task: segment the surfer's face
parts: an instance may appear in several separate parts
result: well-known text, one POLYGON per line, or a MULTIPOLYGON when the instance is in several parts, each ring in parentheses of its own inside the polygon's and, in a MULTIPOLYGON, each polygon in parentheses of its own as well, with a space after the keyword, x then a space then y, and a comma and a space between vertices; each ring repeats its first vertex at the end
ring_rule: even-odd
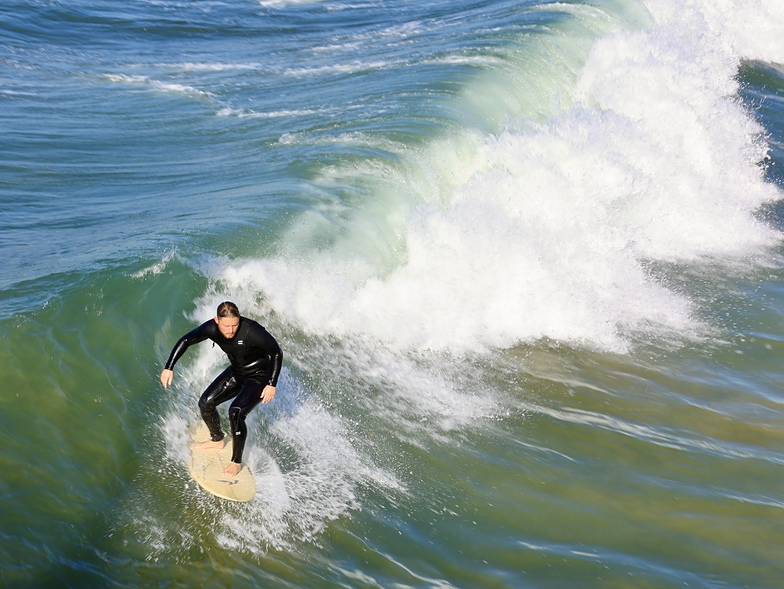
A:
POLYGON ((232 339, 236 334, 241 320, 237 317, 216 317, 215 320, 218 326, 220 332, 226 339, 232 339))

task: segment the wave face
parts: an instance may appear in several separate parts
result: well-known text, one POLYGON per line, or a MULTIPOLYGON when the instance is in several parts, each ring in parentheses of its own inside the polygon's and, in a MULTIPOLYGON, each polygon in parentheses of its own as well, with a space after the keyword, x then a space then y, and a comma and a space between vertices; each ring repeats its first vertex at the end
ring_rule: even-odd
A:
POLYGON ((0 6, 0 255, 0 334, 2 497, 13 507, 0 514, 0 585, 18 587, 288 586, 293 587, 776 587, 780 583, 782 423, 782 264, 784 128, 784 15, 774 0, 745 2, 603 0, 599 2, 475 1, 274 1, 81 0, 65 3, 12 0, 0 6), (173 387, 162 391, 157 378, 172 345, 227 298, 268 327, 282 345, 286 360, 275 400, 251 413, 246 458, 260 485, 256 501, 230 505, 203 493, 188 476, 187 428, 198 419, 197 398, 227 362, 216 347, 194 346, 178 364, 173 387))
MULTIPOLYGON (((624 351, 637 333, 699 334, 700 327, 689 299, 653 276, 649 264, 745 257, 776 243, 780 235, 755 215, 761 205, 781 197, 760 166, 768 156, 763 130, 738 100, 737 66, 743 50, 762 56, 772 45, 763 37, 754 48, 739 30, 749 13, 738 10, 739 24, 706 9, 658 6, 630 32, 628 20, 586 6, 558 6, 568 17, 555 37, 522 38, 497 67, 490 63, 460 89, 460 112, 454 122, 422 145, 378 145, 397 157, 361 162, 350 161, 318 170, 313 189, 336 196, 328 211, 307 211, 283 238, 281 254, 232 264, 216 276, 234 291, 248 285, 252 292, 262 291, 269 305, 311 333, 365 336, 402 349, 444 349, 455 351, 508 347, 544 338, 615 351, 624 351), (333 194, 343 186, 362 186, 363 202, 333 194), (557 87, 557 106, 547 93, 557 87), (468 112, 480 121, 467 126, 468 112)), ((341 135, 330 139, 337 142, 373 142, 367 137, 341 135)), ((775 16, 762 12, 756 15, 761 27, 775 16)))

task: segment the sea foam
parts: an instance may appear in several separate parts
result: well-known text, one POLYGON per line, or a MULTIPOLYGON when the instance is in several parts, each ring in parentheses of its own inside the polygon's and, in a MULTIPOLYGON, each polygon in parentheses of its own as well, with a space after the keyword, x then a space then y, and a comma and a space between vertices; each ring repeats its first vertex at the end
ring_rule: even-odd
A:
MULTIPOLYGON (((736 75, 740 58, 749 55, 772 57, 773 46, 764 34, 755 40, 746 31, 756 29, 745 8, 719 13, 710 5, 650 2, 651 21, 642 26, 606 18, 606 30, 586 51, 584 39, 559 45, 563 62, 583 62, 580 71, 559 81, 560 107, 545 117, 524 110, 525 100, 509 108, 503 130, 487 135, 467 128, 413 153, 396 154, 404 164, 338 172, 365 185, 375 172, 378 182, 370 203, 351 209, 308 211, 292 231, 280 257, 236 262, 216 276, 231 288, 263 291, 268 304, 307 332, 368 337, 394 348, 463 351, 510 346, 543 338, 621 352, 628 349, 631 334, 693 333, 699 330, 691 300, 650 276, 646 264, 735 258, 757 253, 778 242, 780 235, 755 217, 759 205, 782 197, 780 191, 765 181, 761 166, 767 151, 760 127, 738 101, 736 75), (307 249, 316 234, 327 244, 307 249)), ((518 70, 489 72, 510 84, 523 79, 537 87, 517 86, 520 95, 552 87, 553 73, 545 62, 533 66, 523 59, 518 70)), ((759 3, 759 18, 775 21, 771 3, 759 3)), ((328 189, 337 172, 324 169, 323 186, 328 189)), ((577 19, 586 7, 574 8, 577 19)))

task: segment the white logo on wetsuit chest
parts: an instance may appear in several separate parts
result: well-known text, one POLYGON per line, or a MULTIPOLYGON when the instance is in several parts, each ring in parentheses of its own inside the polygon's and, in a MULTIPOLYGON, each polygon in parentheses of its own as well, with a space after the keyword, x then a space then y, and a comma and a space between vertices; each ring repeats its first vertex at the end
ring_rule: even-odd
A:
POLYGON ((244 340, 237 340, 237 345, 244 345, 244 340))

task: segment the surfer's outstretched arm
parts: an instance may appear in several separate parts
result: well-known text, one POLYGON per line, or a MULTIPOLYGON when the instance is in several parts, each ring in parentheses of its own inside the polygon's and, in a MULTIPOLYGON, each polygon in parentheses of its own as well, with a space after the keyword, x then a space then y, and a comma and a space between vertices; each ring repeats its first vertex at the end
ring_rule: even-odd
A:
POLYGON ((209 330, 213 321, 209 321, 192 330, 178 340, 171 352, 170 355, 160 376, 160 381, 165 389, 173 382, 173 368, 177 361, 185 352, 190 346, 201 342, 205 340, 209 337, 209 330))
POLYGON ((197 344, 207 339, 214 330, 214 322, 211 320, 202 324, 189 332, 180 338, 173 348, 165 365, 165 370, 172 370, 174 366, 179 359, 191 345, 197 344))

